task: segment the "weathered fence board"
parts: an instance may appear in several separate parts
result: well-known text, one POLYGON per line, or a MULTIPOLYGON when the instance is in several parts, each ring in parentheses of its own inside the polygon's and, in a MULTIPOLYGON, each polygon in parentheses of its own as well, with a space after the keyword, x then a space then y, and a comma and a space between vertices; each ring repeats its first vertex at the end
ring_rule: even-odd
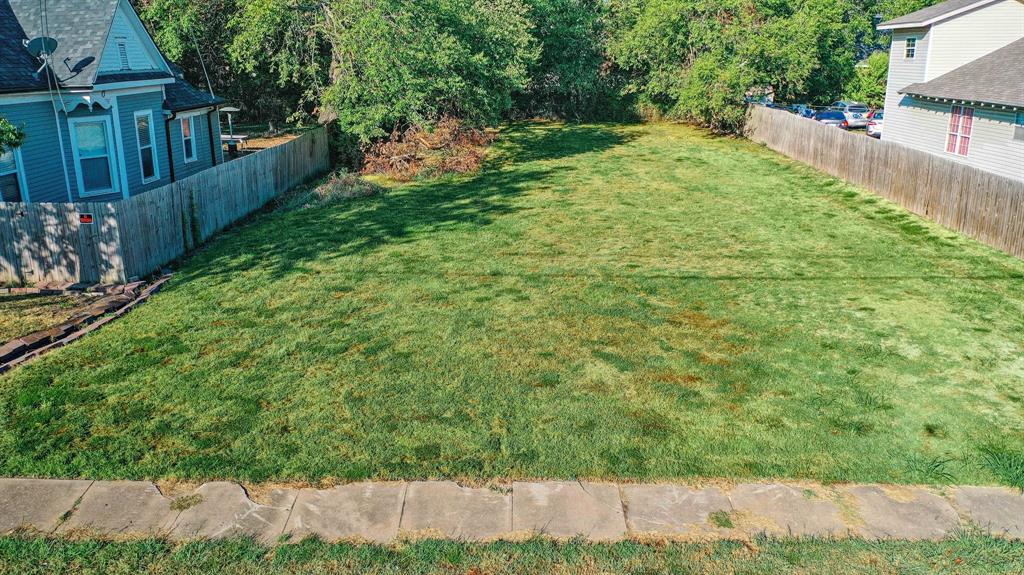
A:
POLYGON ((27 284, 49 282, 123 283, 134 277, 143 277, 187 253, 230 224, 255 211, 280 194, 329 168, 327 136, 323 129, 317 129, 287 143, 242 157, 157 189, 118 202, 40 203, 0 203, 0 283, 27 284), (80 214, 93 214, 93 224, 80 224, 80 214))
POLYGON ((956 161, 883 140, 877 140, 837 129, 779 110, 752 106, 746 130, 747 137, 785 155, 877 193, 915 213, 1018 257, 1024 258, 1024 182, 990 173, 956 161))

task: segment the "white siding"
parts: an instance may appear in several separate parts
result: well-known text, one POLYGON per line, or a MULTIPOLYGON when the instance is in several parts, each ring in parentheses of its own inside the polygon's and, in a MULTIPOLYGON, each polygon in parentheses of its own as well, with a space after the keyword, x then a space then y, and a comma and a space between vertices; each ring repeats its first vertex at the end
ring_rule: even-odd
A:
POLYGON ((1004 0, 933 25, 930 32, 931 42, 925 81, 938 77, 1024 37, 1024 4, 1019 0, 1004 0))
POLYGON ((122 71, 122 64, 118 46, 118 40, 124 40, 126 45, 129 64, 132 71, 149 71, 159 69, 144 44, 123 5, 119 5, 115 14, 100 63, 100 72, 116 73, 122 71))
POLYGON ((886 110, 885 138, 917 149, 966 163, 988 171, 1024 181, 1024 146, 1012 140, 1015 117, 1014 113, 975 108, 970 149, 966 157, 945 152, 950 119, 951 105, 917 100, 908 97, 903 100, 898 109, 886 110), (898 115, 905 120, 912 130, 890 131, 890 120, 894 111, 898 111, 898 115))
POLYGON ((911 84, 924 81, 928 56, 931 49, 931 37, 928 28, 894 31, 891 46, 885 105, 885 128, 883 132, 883 139, 896 139, 895 134, 906 134, 914 129, 914 124, 899 106, 902 96, 898 91, 911 84), (916 38, 916 54, 914 59, 905 59, 906 40, 911 37, 916 38))

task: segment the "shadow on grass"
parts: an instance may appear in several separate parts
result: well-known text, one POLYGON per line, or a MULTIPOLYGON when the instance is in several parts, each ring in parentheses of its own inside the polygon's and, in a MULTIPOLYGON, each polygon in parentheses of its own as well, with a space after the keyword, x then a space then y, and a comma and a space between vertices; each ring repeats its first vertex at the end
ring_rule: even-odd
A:
POLYGON ((403 244, 428 233, 462 226, 483 227, 492 224, 497 218, 517 212, 513 199, 528 192, 559 169, 529 166, 529 162, 558 159, 607 150, 627 142, 632 136, 607 126, 546 124, 536 125, 513 125, 496 147, 495 159, 474 176, 447 177, 427 182, 414 183, 378 197, 347 201, 322 208, 265 214, 242 226, 208 248, 217 254, 197 265, 186 266, 180 276, 183 281, 199 280, 209 283, 228 283, 239 273, 258 268, 269 271, 269 279, 277 279, 302 270, 307 262, 367 253, 386 245, 403 244))

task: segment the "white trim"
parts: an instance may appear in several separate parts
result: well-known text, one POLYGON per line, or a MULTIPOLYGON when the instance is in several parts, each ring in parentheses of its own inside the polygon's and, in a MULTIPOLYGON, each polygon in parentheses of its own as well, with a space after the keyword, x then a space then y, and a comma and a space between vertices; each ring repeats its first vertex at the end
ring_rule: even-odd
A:
POLYGON ((161 177, 156 143, 156 139, 154 114, 152 110, 137 110, 133 116, 137 147, 139 158, 140 175, 143 185, 158 181, 161 177), (147 179, 144 174, 144 167, 142 159, 142 145, 139 139, 138 128, 138 120, 141 116, 150 118, 148 124, 150 136, 150 143, 149 147, 152 155, 153 167, 154 175, 147 179))
POLYGON ((181 135, 183 154, 185 164, 192 163, 198 160, 198 153, 196 146, 195 121, 194 123, 195 116, 187 116, 179 119, 179 128, 181 135), (191 140, 192 148, 192 154, 191 159, 188 155, 185 145, 186 140, 183 122, 187 121, 189 125, 189 139, 191 140))
POLYGON ((118 193, 119 181, 116 174, 115 157, 116 146, 111 128, 111 117, 105 116, 100 116, 69 118, 68 123, 75 169, 78 187, 78 197, 90 197, 118 193), (107 151, 108 167, 110 171, 111 188, 109 189, 86 192, 84 187, 79 149, 76 132, 76 125, 82 123, 104 123, 107 141, 107 151))
POLYGON ((13 154, 15 163, 15 173, 17 176, 19 188, 22 197, 21 201, 25 203, 30 202, 26 175, 20 147, 7 150, 13 154))
POLYGON ((918 44, 919 37, 915 36, 909 36, 904 38, 903 47, 903 60, 917 60, 918 44), (914 56, 907 56, 907 52, 912 49, 914 56), (912 47, 907 44, 911 41, 913 41, 913 45, 912 47))
POLYGON ((980 1, 953 11, 947 12, 927 20, 917 22, 893 24, 882 23, 875 28, 878 30, 896 30, 901 29, 926 27, 947 19, 955 17, 965 13, 992 3, 1000 2, 1003 0, 980 0, 980 1))
MULTIPOLYGON (((62 90, 61 94, 68 96, 80 97, 97 91, 101 97, 110 98, 116 95, 127 95, 154 92, 158 90, 163 90, 163 85, 173 83, 174 79, 163 79, 102 85, 96 89, 80 89, 62 90)), ((29 103, 45 102, 50 103, 52 98, 48 92, 23 92, 25 93, 0 94, 0 104, 7 105, 15 105, 29 103)))
POLYGON ((130 186, 127 178, 126 155, 121 125, 121 118, 119 110, 119 96, 116 95, 111 99, 113 104, 111 111, 113 118, 113 129, 116 140, 114 146, 117 153, 117 158, 119 169, 118 179, 121 181, 121 193, 123 198, 126 199, 130 196, 130 186))
POLYGON ((208 106, 203 108, 192 109, 184 111, 177 112, 174 114, 176 118, 184 118, 200 116, 205 114, 214 109, 214 106, 208 106))
MULTIPOLYGON (((157 78, 159 79, 136 80, 96 84, 93 91, 101 91, 120 90, 143 87, 152 87, 161 86, 167 84, 174 84, 175 78, 157 78)), ((140 72, 134 70, 131 72, 140 72)))

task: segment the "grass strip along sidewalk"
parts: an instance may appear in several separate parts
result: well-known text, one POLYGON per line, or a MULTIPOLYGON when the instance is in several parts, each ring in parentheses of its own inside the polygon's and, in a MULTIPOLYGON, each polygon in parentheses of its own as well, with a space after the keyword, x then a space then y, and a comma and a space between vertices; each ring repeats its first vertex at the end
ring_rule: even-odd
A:
POLYGON ((580 542, 558 543, 543 541, 478 545, 428 541, 393 547, 330 545, 312 540, 270 549, 245 540, 175 546, 155 540, 114 543, 14 538, 0 538, 0 575, 135 575, 142 572, 169 575, 510 575, 572 574, 577 575, 723 574, 766 575, 1017 575, 1024 570, 1024 545, 983 537, 966 535, 946 542, 868 542, 857 540, 760 540, 747 544, 732 542, 679 544, 669 543, 595 545, 580 542))

